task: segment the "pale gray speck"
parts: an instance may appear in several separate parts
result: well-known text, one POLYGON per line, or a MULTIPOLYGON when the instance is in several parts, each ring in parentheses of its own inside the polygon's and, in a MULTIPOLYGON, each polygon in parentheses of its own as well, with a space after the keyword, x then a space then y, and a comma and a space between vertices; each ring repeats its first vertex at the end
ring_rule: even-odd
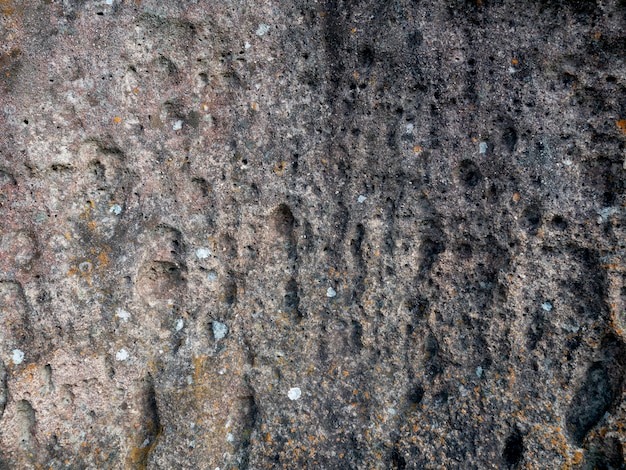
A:
POLYGON ((201 248, 197 248, 195 253, 197 258, 200 259, 204 259, 208 258, 211 254, 211 252, 209 248, 203 247, 199 247, 201 248))

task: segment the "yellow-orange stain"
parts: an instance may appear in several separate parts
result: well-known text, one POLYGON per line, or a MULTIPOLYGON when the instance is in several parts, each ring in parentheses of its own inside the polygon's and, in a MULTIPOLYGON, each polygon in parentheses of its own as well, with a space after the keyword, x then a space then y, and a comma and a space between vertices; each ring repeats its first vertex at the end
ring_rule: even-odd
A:
POLYGON ((2 5, 2 9, 4 16, 8 16, 12 15, 15 11, 13 7, 12 2, 11 0, 0 0, 0 5, 2 5))
POLYGON ((140 90, 138 90, 140 89, 136 87, 133 89, 133 93, 138 94, 140 90))
POLYGON ((617 127, 621 129, 623 133, 625 133, 626 135, 626 119, 621 119, 616 122, 617 127))
POLYGON ((357 79, 359 78, 359 74, 356 72, 353 73, 353 78, 357 79))
POLYGON ((251 105, 252 110, 254 111, 258 111, 258 103, 256 102, 252 102, 251 105))
POLYGON ((519 193, 514 193, 512 197, 513 202, 515 203, 519 202, 520 198, 521 197, 519 193))
POLYGON ((121 117, 117 116, 116 115, 113 119, 113 122, 117 124, 119 124, 121 121, 122 120, 121 117))
POLYGON ((514 59, 511 60, 512 65, 518 65, 519 61, 520 60, 514 59))
POLYGON ((352 28, 350 32, 352 33, 350 34, 354 34, 356 32, 356 28, 352 28))
POLYGON ((102 265, 106 265, 110 262, 109 261, 108 257, 105 251, 102 251, 98 256, 97 258, 100 262, 102 265))
POLYGON ((422 152, 423 148, 421 146, 417 145, 413 147, 413 151, 414 153, 418 153, 422 152))

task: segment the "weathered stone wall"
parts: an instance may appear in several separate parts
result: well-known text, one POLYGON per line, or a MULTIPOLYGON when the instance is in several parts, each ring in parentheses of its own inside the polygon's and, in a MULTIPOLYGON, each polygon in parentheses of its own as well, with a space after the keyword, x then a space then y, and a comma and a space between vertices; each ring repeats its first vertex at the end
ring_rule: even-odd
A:
POLYGON ((211 469, 309 468, 624 469, 626 289, 624 168, 626 132, 626 6, 623 0, 501 1, 320 0, 258 1, 0 0, 0 468, 110 468, 211 469))

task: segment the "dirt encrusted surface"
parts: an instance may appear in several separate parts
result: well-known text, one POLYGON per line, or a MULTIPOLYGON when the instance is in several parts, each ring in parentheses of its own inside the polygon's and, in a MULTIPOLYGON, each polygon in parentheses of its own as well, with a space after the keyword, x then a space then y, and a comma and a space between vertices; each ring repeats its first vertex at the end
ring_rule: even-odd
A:
POLYGON ((623 469, 626 450, 626 203, 624 178, 626 151, 626 4, 623 0, 499 1, 319 0, 257 1, 127 0, 0 0, 0 469, 44 469, 623 469))

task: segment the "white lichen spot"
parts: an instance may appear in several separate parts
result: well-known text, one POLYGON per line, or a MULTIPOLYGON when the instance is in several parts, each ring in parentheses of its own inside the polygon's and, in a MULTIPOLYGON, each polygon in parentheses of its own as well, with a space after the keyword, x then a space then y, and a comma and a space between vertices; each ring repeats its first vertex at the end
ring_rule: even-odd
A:
POLYGON ((367 198, 365 196, 361 195, 359 195, 357 201, 359 203, 363 203, 367 198))
POLYGON ((207 275, 207 279, 212 282, 216 280, 218 276, 216 272, 213 271, 209 271, 207 275))
POLYGON ((131 316, 131 314, 127 311, 123 309, 120 308, 116 309, 116 311, 115 316, 119 318, 122 321, 127 323, 131 316))
POLYGON ((229 442, 233 442, 234 440, 234 435, 232 433, 228 433, 227 432, 226 439, 229 442))
POLYGON ((609 218, 610 217, 618 212, 618 209, 614 207, 608 207, 596 212, 599 216, 596 223, 600 224, 604 222, 607 222, 609 218))
POLYGON ((200 259, 204 259, 208 258, 211 254, 211 252, 209 248, 203 247, 199 247, 201 248, 197 248, 195 253, 197 258, 200 259))
POLYGON ((396 412, 395 408, 391 407, 388 407, 386 410, 389 415, 394 416, 395 416, 397 412, 396 412))
POLYGON ((411 134, 413 132, 414 128, 414 127, 413 123, 408 123, 406 126, 406 132, 407 134, 411 134))
POLYGON ((509 67, 508 70, 509 74, 514 74, 518 71, 513 67, 509 67))
POLYGON ((334 288, 330 287, 328 289, 327 287, 326 295, 327 297, 332 298, 336 296, 337 294, 336 290, 334 288))
POLYGON ((140 446, 140 448, 144 448, 148 446, 150 442, 149 438, 146 438, 140 446))
POLYGON ((262 24, 259 24, 258 28, 255 33, 256 35, 261 36, 262 36, 269 32, 270 28, 270 26, 266 24, 260 23, 262 24))
POLYGON ((548 300, 541 305, 541 307, 544 311, 549 312, 551 311, 553 307, 551 303, 548 300))
POLYGON ((120 215, 122 211, 122 207, 118 204, 114 204, 110 206, 109 212, 114 214, 116 215, 120 215))
POLYGON ((186 380, 188 385, 192 385, 193 383, 193 377, 191 375, 187 375, 186 378, 186 380))
POLYGON ((173 124, 172 129, 175 131, 181 130, 182 128, 183 122, 182 120, 178 120, 173 124))
POLYGON ((482 377, 483 372, 483 368, 480 366, 479 365, 476 369, 476 374, 478 378, 482 377))
POLYGON ((288 394, 288 398, 293 401, 297 400, 301 397, 302 393, 300 388, 298 387, 294 387, 289 389, 288 394))
POLYGON ((126 350, 122 348, 116 354, 116 360, 121 361, 126 361, 130 356, 127 350, 126 350))
POLYGON ((245 42, 244 47, 247 51, 248 48, 249 50, 251 46, 250 44, 251 43, 245 42))
POLYGON ((479 147, 479 153, 481 154, 485 154, 488 146, 486 142, 480 142, 479 147))
POLYGON ((175 330, 178 331, 182 330, 184 326, 184 320, 182 319, 177 319, 175 323, 175 330))
POLYGON ((105 3, 108 5, 113 5, 113 0, 105 0, 105 3))
POLYGON ((23 362, 25 356, 24 352, 18 349, 14 349, 12 352, 12 362, 16 365, 17 365, 23 362))
POLYGON ((228 328, 225 324, 218 321, 213 321, 212 326, 214 337, 217 340, 223 339, 227 334, 228 332, 228 328))

